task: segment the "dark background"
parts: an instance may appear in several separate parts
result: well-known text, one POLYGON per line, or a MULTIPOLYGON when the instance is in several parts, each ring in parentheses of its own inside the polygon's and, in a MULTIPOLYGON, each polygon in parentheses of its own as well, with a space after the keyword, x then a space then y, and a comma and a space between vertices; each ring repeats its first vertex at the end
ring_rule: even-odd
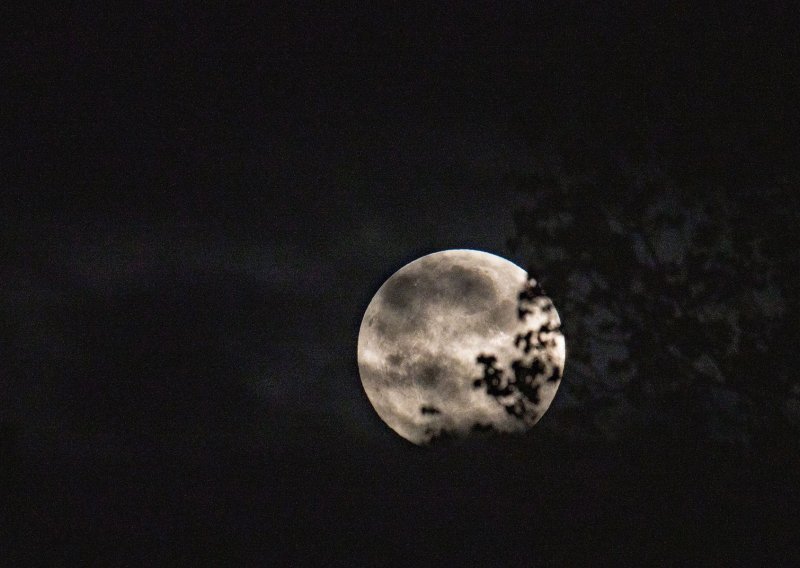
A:
MULTIPOLYGON (((9 64, 3 72, 0 319, 0 562, 9 565, 519 565, 786 564, 799 561, 796 532, 800 387, 793 373, 793 283, 788 268, 797 258, 790 221, 800 149, 796 28, 789 8, 687 9, 679 5, 616 8, 609 5, 441 3, 426 7, 392 4, 361 11, 301 2, 289 6, 187 10, 42 9, 5 15, 13 30, 3 39, 9 64), (422 254, 448 248, 480 248, 525 264, 532 260, 509 240, 525 234, 525 181, 545 170, 565 179, 610 162, 636 172, 655 162, 674 186, 721 189, 734 213, 746 218, 766 187, 782 187, 747 234, 787 235, 782 255, 771 256, 785 323, 763 332, 762 360, 748 368, 756 392, 772 392, 773 361, 781 370, 768 436, 727 423, 714 435, 683 422, 684 406, 642 411, 662 424, 573 420, 593 413, 595 400, 576 391, 582 352, 569 353, 561 391, 540 424, 525 436, 418 449, 390 431, 377 417, 361 389, 355 358, 359 320, 377 287, 400 266, 422 254)), ((577 206, 591 211, 609 199, 601 183, 578 194, 577 206)), ((575 320, 557 287, 550 290, 565 324, 575 320)), ((658 183, 646 191, 655 199, 668 192, 658 183)))

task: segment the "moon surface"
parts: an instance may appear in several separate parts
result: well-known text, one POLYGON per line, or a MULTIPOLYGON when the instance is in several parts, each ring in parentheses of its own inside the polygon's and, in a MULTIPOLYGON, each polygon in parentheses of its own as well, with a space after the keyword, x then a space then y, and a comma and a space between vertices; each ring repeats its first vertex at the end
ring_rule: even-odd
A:
POLYGON ((363 387, 378 415, 396 433, 417 445, 426 445, 437 439, 468 436, 472 432, 524 432, 534 425, 547 410, 560 384, 566 356, 565 343, 556 309, 535 280, 520 267, 496 255, 476 250, 459 249, 432 253, 404 265, 380 287, 365 311, 358 338, 358 365, 363 387))

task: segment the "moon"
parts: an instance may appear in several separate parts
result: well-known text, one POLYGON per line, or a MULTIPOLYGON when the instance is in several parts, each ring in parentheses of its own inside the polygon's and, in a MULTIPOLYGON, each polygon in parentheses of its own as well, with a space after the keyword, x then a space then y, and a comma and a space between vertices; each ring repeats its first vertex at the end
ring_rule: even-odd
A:
POLYGON ((378 416, 397 434, 419 446, 447 438, 461 438, 477 432, 525 432, 536 424, 550 406, 561 380, 567 354, 557 310, 534 278, 516 264, 493 254, 477 250, 459 249, 432 253, 412 261, 398 270, 378 289, 363 315, 358 338, 358 366, 363 387, 378 416))

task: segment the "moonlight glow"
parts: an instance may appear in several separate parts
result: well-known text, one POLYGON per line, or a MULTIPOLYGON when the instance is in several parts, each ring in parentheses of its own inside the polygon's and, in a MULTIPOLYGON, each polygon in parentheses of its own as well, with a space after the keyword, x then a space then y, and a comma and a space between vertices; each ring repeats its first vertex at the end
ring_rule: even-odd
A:
POLYGON ((498 256, 474 250, 449 250, 424 256, 402 267, 382 285, 368 306, 361 324, 358 345, 358 363, 363 386, 377 413, 396 433, 417 444, 425 444, 443 434, 461 436, 477 431, 517 432, 526 430, 538 421, 550 405, 560 382, 565 360, 565 341, 559 330, 560 319, 552 303, 520 267, 498 256))

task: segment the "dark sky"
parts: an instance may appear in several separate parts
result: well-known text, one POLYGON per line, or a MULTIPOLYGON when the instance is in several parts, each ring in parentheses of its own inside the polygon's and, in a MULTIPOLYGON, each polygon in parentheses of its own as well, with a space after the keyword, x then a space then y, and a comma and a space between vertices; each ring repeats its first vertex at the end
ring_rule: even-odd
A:
POLYGON ((355 358, 359 319, 378 286, 405 262, 443 248, 477 248, 525 262, 508 251, 518 178, 554 158, 577 166, 601 159, 658 160, 670 166, 677 180, 750 184, 795 172, 798 157, 797 50, 789 9, 687 10, 679 5, 618 9, 609 6, 446 3, 424 8, 395 4, 358 12, 300 2, 284 7, 205 11, 32 10, 11 15, 12 33, 3 40, 11 63, 4 73, 0 233, 3 245, 0 317, 1 510, 11 512, 0 528, 12 565, 442 565, 511 565, 709 563, 725 558, 785 560, 791 550, 788 526, 765 512, 789 507, 780 479, 759 471, 697 487, 691 482, 707 457, 672 445, 641 453, 561 445, 537 435, 435 449, 413 448, 379 421, 361 389, 355 358))

